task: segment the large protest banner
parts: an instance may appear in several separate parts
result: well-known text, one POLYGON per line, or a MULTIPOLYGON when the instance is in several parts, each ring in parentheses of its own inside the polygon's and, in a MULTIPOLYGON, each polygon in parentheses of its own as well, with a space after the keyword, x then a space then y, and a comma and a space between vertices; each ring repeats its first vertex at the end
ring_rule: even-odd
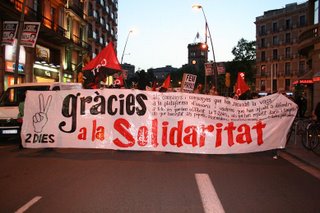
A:
POLYGON ((25 105, 24 120, 21 134, 23 146, 29 148, 59 147, 64 148, 88 148, 175 152, 188 153, 217 154, 242 153, 256 152, 285 147, 287 133, 295 117, 297 110, 296 104, 281 94, 275 94, 257 99, 249 100, 237 100, 220 96, 214 96, 173 92, 163 93, 121 89, 99 89, 97 90, 34 91, 28 91, 25 105))

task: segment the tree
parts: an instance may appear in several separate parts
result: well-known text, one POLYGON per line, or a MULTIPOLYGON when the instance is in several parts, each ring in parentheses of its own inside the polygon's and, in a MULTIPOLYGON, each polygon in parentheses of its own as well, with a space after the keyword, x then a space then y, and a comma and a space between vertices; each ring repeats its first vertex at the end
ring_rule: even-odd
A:
POLYGON ((254 74, 256 70, 255 66, 256 52, 256 42, 254 41, 248 41, 243 38, 242 38, 238 41, 237 46, 235 46, 232 50, 232 54, 236 57, 234 57, 233 61, 228 64, 227 70, 230 71, 231 75, 231 83, 235 83, 238 71, 239 72, 244 72, 245 74, 246 81, 251 88, 254 89, 255 81, 254 74))
POLYGON ((256 42, 254 41, 248 41, 243 38, 241 38, 238 42, 237 46, 235 46, 232 50, 232 54, 235 56, 234 61, 252 61, 256 59, 256 42))

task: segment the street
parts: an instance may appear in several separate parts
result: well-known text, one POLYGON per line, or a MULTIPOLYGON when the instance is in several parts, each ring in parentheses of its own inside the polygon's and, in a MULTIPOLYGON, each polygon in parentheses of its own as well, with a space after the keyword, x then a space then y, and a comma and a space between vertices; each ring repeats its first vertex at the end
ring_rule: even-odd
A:
POLYGON ((16 142, 11 141, 6 143, 0 142, 0 212, 141 212, 208 212, 212 211, 231 212, 320 212, 319 198, 320 181, 316 178, 281 158, 274 160, 272 151, 248 154, 222 155, 181 154, 158 152, 120 151, 96 149, 26 149, 20 150, 16 142), (206 177, 212 184, 213 192, 208 185, 206 177), (215 191, 216 197, 212 197, 215 191))

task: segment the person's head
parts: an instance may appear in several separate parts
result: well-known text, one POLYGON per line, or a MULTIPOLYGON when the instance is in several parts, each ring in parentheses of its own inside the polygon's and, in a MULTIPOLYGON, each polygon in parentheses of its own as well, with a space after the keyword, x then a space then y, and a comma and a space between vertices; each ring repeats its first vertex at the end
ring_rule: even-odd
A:
POLYGON ((166 92, 167 90, 167 88, 163 87, 162 86, 159 90, 159 92, 166 92))

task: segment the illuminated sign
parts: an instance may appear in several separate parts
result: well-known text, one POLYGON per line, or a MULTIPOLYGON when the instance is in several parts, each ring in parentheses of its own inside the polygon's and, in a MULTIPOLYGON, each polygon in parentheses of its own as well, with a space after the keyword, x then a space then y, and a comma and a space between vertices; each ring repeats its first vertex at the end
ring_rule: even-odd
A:
POLYGON ((301 80, 295 81, 294 80, 293 85, 300 84, 313 84, 314 81, 311 79, 305 79, 301 80))
POLYGON ((320 82, 320 75, 319 77, 317 76, 318 77, 313 77, 313 82, 320 82))

